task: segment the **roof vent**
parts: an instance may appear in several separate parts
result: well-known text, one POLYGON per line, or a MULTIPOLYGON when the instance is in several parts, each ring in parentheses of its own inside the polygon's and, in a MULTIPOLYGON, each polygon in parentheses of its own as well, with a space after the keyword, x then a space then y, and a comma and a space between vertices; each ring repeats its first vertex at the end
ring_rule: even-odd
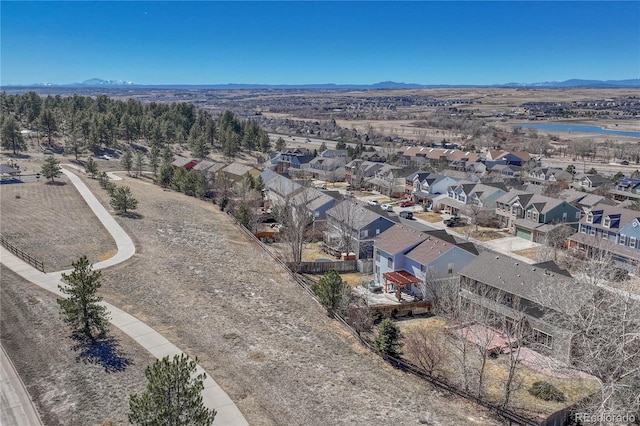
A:
POLYGON ((536 268, 534 267, 533 266, 532 271, 536 271, 536 268))
POLYGON ((519 262, 515 262, 515 265, 518 266, 519 266, 519 262))
POLYGON ((499 256, 496 256, 496 259, 499 259, 499 256))

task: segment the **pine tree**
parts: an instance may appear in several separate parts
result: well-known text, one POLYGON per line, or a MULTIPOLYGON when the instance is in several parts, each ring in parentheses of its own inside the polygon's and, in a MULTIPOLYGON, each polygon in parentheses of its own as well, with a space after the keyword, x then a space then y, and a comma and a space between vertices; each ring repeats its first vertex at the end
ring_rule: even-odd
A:
POLYGON ((0 141, 3 148, 13 149, 13 154, 16 155, 17 151, 26 150, 26 145, 23 137, 20 132, 20 128, 17 122, 13 116, 9 116, 4 122, 2 126, 0 141))
POLYGON ((58 299, 57 301, 65 321, 73 328, 74 332, 79 332, 90 338, 94 337, 92 332, 105 333, 108 321, 108 314, 106 308, 98 303, 103 299, 95 295, 100 286, 100 271, 92 271, 92 266, 85 255, 72 264, 74 270, 69 274, 62 274, 62 279, 67 281, 69 285, 59 285, 59 289, 69 297, 65 299, 58 299))
POLYGON ((385 318, 378 327, 378 334, 375 340, 375 348, 381 353, 386 356, 397 358, 401 355, 400 351, 401 343, 400 341, 402 336, 399 328, 390 318, 385 318))
POLYGON ((145 369, 145 375, 148 381, 146 392, 130 395, 128 416, 129 422, 136 425, 207 426, 212 424, 217 413, 215 410, 206 408, 203 403, 202 392, 204 388, 205 372, 192 377, 196 370, 196 361, 191 360, 187 355, 174 355, 173 360, 166 356, 145 369))
POLYGON ((138 177, 141 173, 145 163, 144 154, 140 150, 136 151, 135 162, 135 176, 138 177))
POLYGON ((125 151, 121 158, 121 166, 126 170, 128 175, 130 175, 130 172, 133 166, 133 157, 131 153, 131 151, 125 151))
POLYGON ((46 178, 51 180, 51 182, 54 182, 55 178, 60 176, 62 174, 62 170, 60 166, 59 161, 52 156, 46 156, 45 159, 43 166, 42 164, 41 172, 46 178))
POLYGON ((92 157, 89 157, 85 165, 85 169, 86 173, 90 175, 90 177, 95 178, 95 177, 98 172, 98 166, 96 162, 94 161, 92 157))
POLYGON ((314 288, 314 292, 318 298, 319 302, 330 311, 337 310, 345 305, 345 303, 348 299, 350 289, 344 282, 342 278, 337 271, 331 269, 322 276, 314 288))
POLYGON ((149 162, 149 164, 155 176, 157 175, 158 168, 160 164, 160 152, 157 146, 155 144, 151 146, 148 156, 149 162))
POLYGON ((110 204, 118 213, 122 213, 126 214, 129 210, 135 210, 137 207, 137 201, 132 195, 129 187, 125 186, 117 186, 111 196, 110 204))

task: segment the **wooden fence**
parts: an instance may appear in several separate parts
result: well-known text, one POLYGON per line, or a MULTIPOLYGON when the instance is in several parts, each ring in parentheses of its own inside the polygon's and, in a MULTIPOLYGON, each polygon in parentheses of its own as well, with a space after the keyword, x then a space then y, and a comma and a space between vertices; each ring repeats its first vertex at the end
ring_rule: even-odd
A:
POLYGON ((33 257, 27 253, 20 249, 16 247, 7 240, 4 237, 0 236, 0 243, 12 253, 21 259, 27 262, 40 271, 44 272, 44 267, 43 262, 33 257))
MULTIPOLYGON (((549 423, 545 421, 537 421, 519 414, 514 411, 507 409, 478 397, 471 393, 458 388, 452 385, 441 378, 431 375, 418 367, 401 359, 385 356, 382 357, 396 368, 415 375, 429 382, 436 387, 442 389, 483 406, 488 410, 502 419, 509 425, 528 426, 538 426, 557 425, 557 419, 549 419, 553 421, 549 423)), ((297 284, 309 294, 316 303, 318 308, 325 312, 327 312, 319 302, 312 289, 312 283, 310 283, 302 276, 293 272, 289 267, 263 244, 248 230, 243 226, 238 223, 239 227, 253 240, 270 256, 285 269, 297 284)), ((347 321, 340 313, 330 312, 329 315, 338 321, 365 347, 374 353, 378 353, 372 343, 361 336, 347 321)))
POLYGON ((297 271, 298 273, 315 274, 323 274, 332 269, 333 269, 340 273, 353 272, 357 270, 357 260, 344 260, 346 261, 324 262, 302 262, 298 264, 290 262, 286 263, 286 266, 293 271, 297 271))

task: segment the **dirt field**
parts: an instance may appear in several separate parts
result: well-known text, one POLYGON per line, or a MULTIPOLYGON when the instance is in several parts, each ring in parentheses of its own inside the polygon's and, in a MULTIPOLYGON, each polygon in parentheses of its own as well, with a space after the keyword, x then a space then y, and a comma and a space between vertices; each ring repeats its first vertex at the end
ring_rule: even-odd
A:
MULTIPOLYGON (((197 356, 204 367, 231 397, 252 425, 409 424, 427 420, 432 424, 498 424, 483 411, 466 401, 441 395, 424 382, 395 370, 360 347, 348 333, 325 315, 313 301, 251 241, 240 233, 229 217, 210 204, 169 191, 165 191, 141 179, 127 178, 119 183, 128 185, 139 202, 138 210, 143 219, 117 218, 136 243, 138 253, 129 261, 103 272, 103 295, 105 299, 142 319, 192 356, 197 356)), ((59 250, 63 252, 76 224, 62 225, 56 229, 42 227, 41 239, 54 239, 59 250)), ((107 196, 95 180, 85 179, 98 198, 106 204, 107 196)), ((49 344, 39 345, 33 342, 27 348, 45 358, 49 344)), ((30 388, 45 380, 36 378, 37 374, 25 380, 30 388)), ((21 218, 10 214, 5 225, 11 227, 21 218)), ((81 398, 70 398, 80 408, 89 402, 81 398)), ((11 329, 16 315, 3 322, 5 329, 11 329)), ((122 385, 113 385, 112 390, 124 392, 122 385)), ((123 344, 123 350, 130 351, 129 345, 123 344)), ((21 310, 30 311, 26 305, 21 310)))
POLYGON ((109 332, 119 347, 114 353, 95 351, 110 356, 110 363, 96 363, 96 357, 80 356, 82 351, 74 349, 78 342, 71 339, 69 330, 62 320, 54 295, 31 284, 4 267, 0 266, 1 301, 0 330, 2 343, 13 362, 35 403, 44 424, 48 426, 63 425, 99 425, 109 417, 116 424, 127 424, 128 398, 129 394, 143 391, 146 384, 144 368, 155 360, 149 353, 115 328, 109 332))

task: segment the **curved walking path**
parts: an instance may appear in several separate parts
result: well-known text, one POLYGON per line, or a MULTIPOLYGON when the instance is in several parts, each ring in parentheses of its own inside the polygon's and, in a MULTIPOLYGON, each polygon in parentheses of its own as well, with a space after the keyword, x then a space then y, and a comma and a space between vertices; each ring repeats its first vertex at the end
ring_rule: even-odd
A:
MULTIPOLYGON (((110 312, 110 322, 132 338, 139 344, 159 359, 165 356, 172 357, 183 352, 155 330, 133 316, 106 302, 101 302, 110 312)), ((135 246, 131 239, 77 175, 64 169, 64 173, 74 185, 95 214, 115 240, 118 248, 118 253, 108 260, 94 264, 94 269, 100 269, 115 265, 128 259, 135 254, 135 246)), ((243 426, 249 424, 230 398, 212 378, 210 374, 207 374, 202 395, 205 406, 216 410, 215 424, 235 426, 243 426)), ((34 268, 11 253, 5 248, 0 246, 0 262, 13 271, 29 281, 61 297, 65 297, 58 287, 61 283, 61 274, 66 271, 60 271, 46 274, 34 268)), ((198 374, 205 372, 198 364, 198 374)))

